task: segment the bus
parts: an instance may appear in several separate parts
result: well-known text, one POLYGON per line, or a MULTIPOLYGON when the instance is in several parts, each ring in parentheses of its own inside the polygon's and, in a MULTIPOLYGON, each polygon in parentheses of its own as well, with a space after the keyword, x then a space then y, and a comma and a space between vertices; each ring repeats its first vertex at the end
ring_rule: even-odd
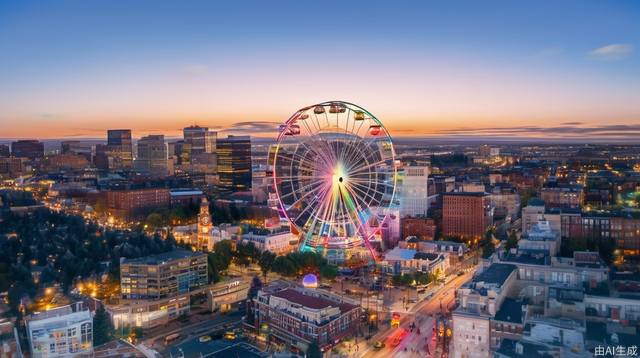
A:
POLYGON ((180 338, 180 333, 174 333, 165 337, 164 340, 165 345, 168 345, 180 338))

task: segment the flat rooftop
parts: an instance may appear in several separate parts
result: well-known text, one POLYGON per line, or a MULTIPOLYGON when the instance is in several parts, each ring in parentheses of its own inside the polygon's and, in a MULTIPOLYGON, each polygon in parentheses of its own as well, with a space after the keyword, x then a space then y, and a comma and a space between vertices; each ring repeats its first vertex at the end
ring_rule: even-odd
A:
POLYGON ((523 316, 522 311, 523 303, 510 298, 506 298, 503 302, 501 308, 496 314, 494 318, 496 320, 513 323, 519 324, 523 324, 523 316))
POLYGON ((503 284, 513 271, 517 270, 516 266, 512 264, 494 263, 488 267, 488 268, 478 275, 474 277, 473 282, 482 282, 492 284, 496 284, 500 286, 503 284))
POLYGON ((182 249, 178 249, 163 253, 138 258, 130 259, 124 259, 122 263, 124 264, 157 265, 166 262, 174 260, 188 258, 197 257, 205 255, 204 253, 200 252, 195 252, 187 250, 182 249))

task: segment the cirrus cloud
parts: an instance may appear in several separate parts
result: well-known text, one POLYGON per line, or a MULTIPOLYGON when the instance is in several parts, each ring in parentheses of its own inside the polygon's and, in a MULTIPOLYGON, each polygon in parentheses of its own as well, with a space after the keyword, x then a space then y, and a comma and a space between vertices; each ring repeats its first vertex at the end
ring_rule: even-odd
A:
POLYGON ((604 60, 619 60, 623 59, 627 57, 632 53, 634 49, 633 45, 629 44, 620 43, 618 44, 611 44, 597 48, 589 52, 589 56, 592 58, 604 60))

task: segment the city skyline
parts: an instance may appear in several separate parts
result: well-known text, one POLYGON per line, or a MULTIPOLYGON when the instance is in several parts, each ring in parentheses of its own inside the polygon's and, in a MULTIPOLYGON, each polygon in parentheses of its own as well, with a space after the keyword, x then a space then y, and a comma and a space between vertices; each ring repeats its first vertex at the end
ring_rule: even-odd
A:
POLYGON ((197 2, 185 7, 163 2, 139 2, 135 4, 88 3, 68 2, 0 4, 0 93, 0 138, 100 138, 108 128, 131 128, 136 138, 153 133, 176 137, 184 126, 196 124, 224 132, 269 137, 275 136, 277 126, 301 106, 333 99, 359 103, 380 118, 394 136, 583 139, 626 141, 639 137, 640 89, 640 14, 637 3, 566 2, 552 7, 533 2, 510 2, 439 4, 407 2, 396 4, 329 3, 322 8, 307 2, 220 4, 197 2))

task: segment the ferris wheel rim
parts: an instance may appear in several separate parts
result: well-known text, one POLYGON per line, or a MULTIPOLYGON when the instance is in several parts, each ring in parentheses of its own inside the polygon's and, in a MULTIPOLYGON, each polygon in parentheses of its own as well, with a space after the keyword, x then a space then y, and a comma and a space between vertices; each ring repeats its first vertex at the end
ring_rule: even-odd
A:
MULTIPOLYGON (((397 191, 396 187, 397 183, 397 168, 395 164, 395 150, 392 139, 388 132, 380 120, 370 112, 361 106, 349 102, 338 100, 331 100, 304 107, 296 111, 284 124, 286 126, 278 135, 276 145, 273 154, 273 170, 272 174, 273 184, 279 207, 279 212, 302 234, 309 234, 304 230, 308 223, 309 217, 304 225, 300 225, 298 220, 308 209, 301 210, 295 220, 291 215, 291 209, 299 203, 304 197, 297 197, 297 200, 293 202, 282 200, 287 196, 296 194, 296 190, 300 190, 302 188, 294 189, 292 182, 287 183, 291 188, 291 192, 287 193, 282 192, 278 182, 284 179, 292 181, 294 179, 301 179, 301 175, 293 175, 291 171, 288 177, 278 175, 278 161, 281 148, 284 144, 294 144, 292 143, 286 143, 285 131, 289 129, 302 115, 311 110, 312 111, 319 106, 325 107, 330 106, 342 106, 350 111, 347 115, 347 124, 350 112, 356 110, 365 113, 368 120, 381 129, 380 133, 383 134, 381 139, 375 138, 377 135, 366 136, 366 134, 362 136, 358 134, 360 129, 356 132, 351 131, 339 132, 327 130, 327 135, 352 137, 351 141, 355 140, 360 141, 368 140, 371 141, 367 145, 380 142, 388 143, 388 147, 389 153, 388 158, 377 152, 380 156, 379 160, 371 164, 371 167, 384 168, 388 171, 382 173, 390 178, 391 182, 386 181, 378 178, 379 171, 376 172, 375 186, 390 187, 390 193, 377 191, 382 196, 376 201, 373 193, 369 194, 371 187, 371 177, 372 173, 369 168, 368 173, 369 177, 360 178, 352 179, 353 191, 352 195, 357 198, 361 196, 355 194, 356 191, 361 191, 360 195, 366 196, 371 195, 370 200, 364 201, 360 199, 360 204, 364 203, 365 209, 358 205, 358 211, 368 211, 368 214, 372 216, 371 211, 374 201, 378 209, 385 211, 390 208, 395 201, 397 191), (368 180, 369 185, 366 194, 360 186, 365 186, 359 180, 365 181, 368 180), (388 195, 384 202, 385 195, 388 195)), ((340 225, 345 223, 344 217, 350 218, 352 226, 358 227, 358 234, 363 223, 350 217, 351 213, 342 202, 340 208, 343 219, 335 224, 340 225)), ((360 237, 367 247, 369 245, 369 240, 382 228, 382 220, 378 220, 376 228, 367 235, 360 237)), ((325 135, 322 131, 322 127, 318 126, 317 132, 308 129, 308 141, 312 143, 312 139, 325 135)), ((317 187, 310 191, 305 196, 313 193, 317 191, 326 193, 327 188, 321 188, 324 184, 312 183, 308 185, 316 185, 317 187)), ((323 220, 323 225, 327 223, 326 216, 321 217, 315 216, 311 226, 316 225, 316 220, 323 220)), ((351 147, 345 144, 340 144, 347 146, 347 150, 354 150, 354 144, 349 144, 351 147)), ((305 145, 305 141, 294 142, 296 146, 305 145)), ((311 176, 307 179, 315 178, 319 180, 324 178, 311 176)), ((367 158, 366 154, 358 153, 363 158, 367 158)), ((336 120, 338 122, 339 114, 344 112, 336 112, 337 115, 336 120)), ((309 149, 302 155, 306 155, 313 149, 309 149)), ((294 149, 292 156, 299 155, 294 149)), ((293 167, 293 159, 288 159, 293 167)), ((326 109, 321 113, 328 115, 326 109)), ((350 171, 357 163, 348 168, 350 171)), ((313 114, 317 121, 317 112, 313 114)), ((340 129, 338 123, 335 129, 340 129)), ((341 156, 340 160, 345 159, 341 156)), ((335 223, 328 223, 332 225, 335 223)))

